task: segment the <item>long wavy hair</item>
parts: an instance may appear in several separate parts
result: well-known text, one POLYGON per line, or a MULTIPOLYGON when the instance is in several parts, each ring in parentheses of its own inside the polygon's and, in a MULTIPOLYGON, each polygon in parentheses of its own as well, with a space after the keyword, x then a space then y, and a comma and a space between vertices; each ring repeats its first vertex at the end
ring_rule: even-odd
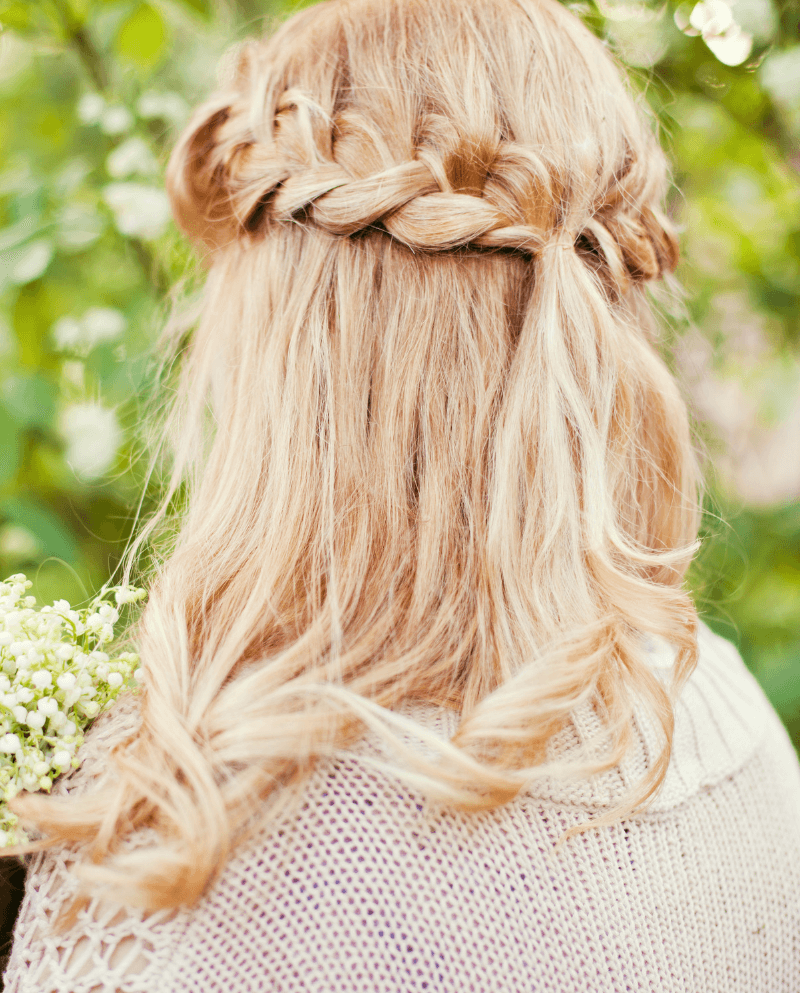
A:
POLYGON ((123 902, 157 909, 196 902, 238 845, 268 826, 320 759, 348 748, 369 729, 385 743, 395 773, 434 801, 474 810, 503 805, 540 775, 564 772, 547 747, 577 706, 594 704, 610 732, 610 748, 579 765, 586 775, 619 763, 633 741, 634 709, 642 706, 663 730, 663 751, 613 817, 640 809, 660 786, 669 764, 675 698, 696 664, 696 611, 683 585, 697 533, 699 477, 685 405, 661 357, 647 283, 672 272, 678 259, 675 231, 661 210, 669 173, 651 121, 602 42, 556 0, 329 0, 295 15, 270 38, 239 47, 222 90, 197 110, 170 158, 168 187, 178 225, 204 250, 209 266, 198 320, 180 354, 181 371, 167 426, 173 469, 163 508, 180 495, 185 508, 169 554, 157 569, 136 636, 145 672, 140 728, 110 752, 117 776, 101 789, 76 797, 21 796, 14 805, 43 835, 35 846, 88 842, 77 871, 87 886, 109 888, 123 902), (641 644, 649 631, 677 648, 673 683, 666 689, 650 668, 641 644), (441 740, 414 722, 414 703, 451 708, 461 719, 453 739, 441 740), (147 825, 158 838, 143 849, 121 846, 120 838, 147 825), (405 747, 411 732, 428 741, 434 752, 405 747))

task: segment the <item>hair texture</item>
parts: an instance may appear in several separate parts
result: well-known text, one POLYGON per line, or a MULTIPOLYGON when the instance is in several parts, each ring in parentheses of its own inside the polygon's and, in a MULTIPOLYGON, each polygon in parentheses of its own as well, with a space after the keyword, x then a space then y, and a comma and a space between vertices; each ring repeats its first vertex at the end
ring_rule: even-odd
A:
POLYGON ((186 507, 173 548, 153 578, 150 598, 136 634, 145 672, 141 729, 112 750, 117 780, 82 797, 20 797, 15 807, 43 833, 38 844, 92 842, 78 872, 87 886, 110 889, 120 901, 156 908, 195 903, 239 844, 273 822, 319 759, 349 748, 368 728, 387 745, 391 770, 433 801, 478 810, 508 802, 538 776, 604 770, 618 763, 633 741, 634 708, 642 707, 663 730, 664 749, 614 818, 641 808, 660 786, 669 763, 675 699, 696 663, 696 610, 683 585, 697 535, 699 478, 684 402, 658 351, 647 283, 673 271, 677 260, 676 234, 660 208, 668 183, 666 162, 650 122, 603 44, 556 0, 329 0, 295 15, 270 38, 241 46, 222 90, 197 110, 170 158, 168 187, 176 220, 208 256, 202 312, 185 348, 167 431, 175 461, 164 507, 185 487, 186 507), (602 715, 613 747, 568 766, 548 758, 548 744, 575 708, 590 701, 602 715), (461 716, 456 737, 442 742, 415 722, 403 705, 419 701, 455 709, 461 716), (673 684, 664 688, 641 648, 646 631, 665 638, 678 648, 673 684), (119 840, 143 825, 156 828, 158 841, 129 851, 119 840), (428 742, 431 752, 407 747, 407 733, 428 742))

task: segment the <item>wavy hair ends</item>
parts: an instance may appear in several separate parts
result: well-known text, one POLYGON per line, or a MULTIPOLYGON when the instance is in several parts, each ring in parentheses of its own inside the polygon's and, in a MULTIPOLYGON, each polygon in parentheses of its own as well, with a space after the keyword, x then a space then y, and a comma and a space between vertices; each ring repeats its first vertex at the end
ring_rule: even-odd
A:
POLYGON ((659 788, 669 762, 674 700, 696 661, 696 613, 682 582, 697 539, 699 481, 685 405, 657 351, 646 283, 672 271, 678 258, 674 232, 661 210, 668 170, 652 129, 602 43, 555 0, 331 0, 295 15, 273 38, 244 45, 224 90, 198 110, 171 158, 167 180, 178 222, 207 252, 209 268, 201 316, 184 355, 169 428, 175 468, 172 488, 188 483, 188 504, 173 550, 158 571, 137 636, 146 676, 141 729, 113 752, 119 777, 107 790, 68 799, 27 797, 16 806, 51 844, 95 839, 78 872, 89 886, 108 886, 121 901, 153 908, 195 903, 237 846, 274 821, 318 760, 350 745, 369 728, 395 755, 394 771, 434 800, 476 810, 501 805, 549 770, 547 744, 582 702, 600 707, 612 736, 608 754, 580 760, 588 773, 617 763, 631 744, 634 708, 644 706, 664 731, 664 752, 613 817, 638 809, 659 788), (450 742, 427 735, 435 760, 403 743, 413 724, 402 706, 417 701, 442 705, 462 715, 450 742), (673 684, 666 690, 644 660, 642 632, 663 636, 679 649, 673 684), (121 835, 139 826, 153 827, 159 839, 143 850, 120 846, 121 835))

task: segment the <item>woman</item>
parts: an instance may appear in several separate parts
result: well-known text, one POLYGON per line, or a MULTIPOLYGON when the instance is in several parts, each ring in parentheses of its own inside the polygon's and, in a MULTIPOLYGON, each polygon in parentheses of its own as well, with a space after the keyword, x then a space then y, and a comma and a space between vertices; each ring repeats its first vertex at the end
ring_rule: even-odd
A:
MULTIPOLYGON (((324 991, 733 991, 795 993, 800 985, 800 768, 785 731, 733 648, 699 623, 683 579, 696 545, 699 480, 685 408, 656 346, 647 286, 676 266, 676 234, 661 210, 667 167, 649 123, 602 44, 555 0, 331 0, 296 15, 271 39, 243 47, 223 91, 199 109, 173 154, 167 178, 176 220, 209 256, 206 292, 183 362, 169 428, 175 467, 164 507, 186 506, 174 548, 158 570, 138 635, 147 687, 94 725, 86 763, 48 798, 30 795, 14 805, 41 834, 5 980, 10 993, 324 991)), ((183 347, 185 322, 175 322, 175 348, 183 347)))

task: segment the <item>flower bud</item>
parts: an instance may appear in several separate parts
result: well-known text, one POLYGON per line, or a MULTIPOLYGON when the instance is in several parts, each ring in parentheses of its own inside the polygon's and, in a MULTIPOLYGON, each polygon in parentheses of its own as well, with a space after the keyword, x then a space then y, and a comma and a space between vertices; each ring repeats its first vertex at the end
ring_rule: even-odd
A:
POLYGON ((76 684, 77 680, 75 675, 71 673, 64 673, 58 677, 56 681, 59 688, 66 691, 74 688, 76 684))
POLYGON ((54 754, 52 761, 54 766, 63 770, 69 766, 71 762, 71 756, 69 752, 65 750, 60 750, 54 754))
POLYGON ((0 752, 8 754, 19 751, 21 747, 21 743, 17 734, 13 733, 7 733, 0 738, 0 752))
POLYGON ((27 725, 33 729, 40 730, 44 727, 46 720, 45 714, 41 713, 37 710, 28 712, 26 721, 27 725))
POLYGON ((58 647, 55 652, 56 658, 62 661, 67 661, 73 657, 75 653, 75 647, 71 645, 65 644, 58 647))
POLYGON ((2 631, 0 634, 0 648, 7 647, 11 645, 13 641, 13 637, 11 633, 7 631, 2 631))
POLYGON ((67 737, 74 736, 77 730, 77 726, 73 720, 67 720, 62 729, 63 736, 67 737))
POLYGON ((113 672, 109 674, 107 681, 110 687, 115 688, 121 687, 124 681, 123 675, 117 672, 113 672))
POLYGON ((49 721, 51 727, 55 730, 60 729, 65 723, 67 719, 65 714, 60 710, 58 710, 50 716, 49 721))
POLYGON ((49 772, 50 768, 50 763, 46 761, 42 760, 35 763, 33 767, 33 772, 38 776, 45 776, 49 772))
POLYGON ((15 720, 19 723, 25 723, 27 718, 27 712, 26 707, 20 704, 13 707, 12 710, 15 720))
POLYGON ((33 673, 31 680, 34 686, 40 690, 52 686, 52 676, 50 672, 46 670, 40 670, 33 673))
POLYGON ((52 697, 46 697, 39 700, 37 705, 38 711, 48 717, 52 716, 59 711, 59 702, 52 697))

